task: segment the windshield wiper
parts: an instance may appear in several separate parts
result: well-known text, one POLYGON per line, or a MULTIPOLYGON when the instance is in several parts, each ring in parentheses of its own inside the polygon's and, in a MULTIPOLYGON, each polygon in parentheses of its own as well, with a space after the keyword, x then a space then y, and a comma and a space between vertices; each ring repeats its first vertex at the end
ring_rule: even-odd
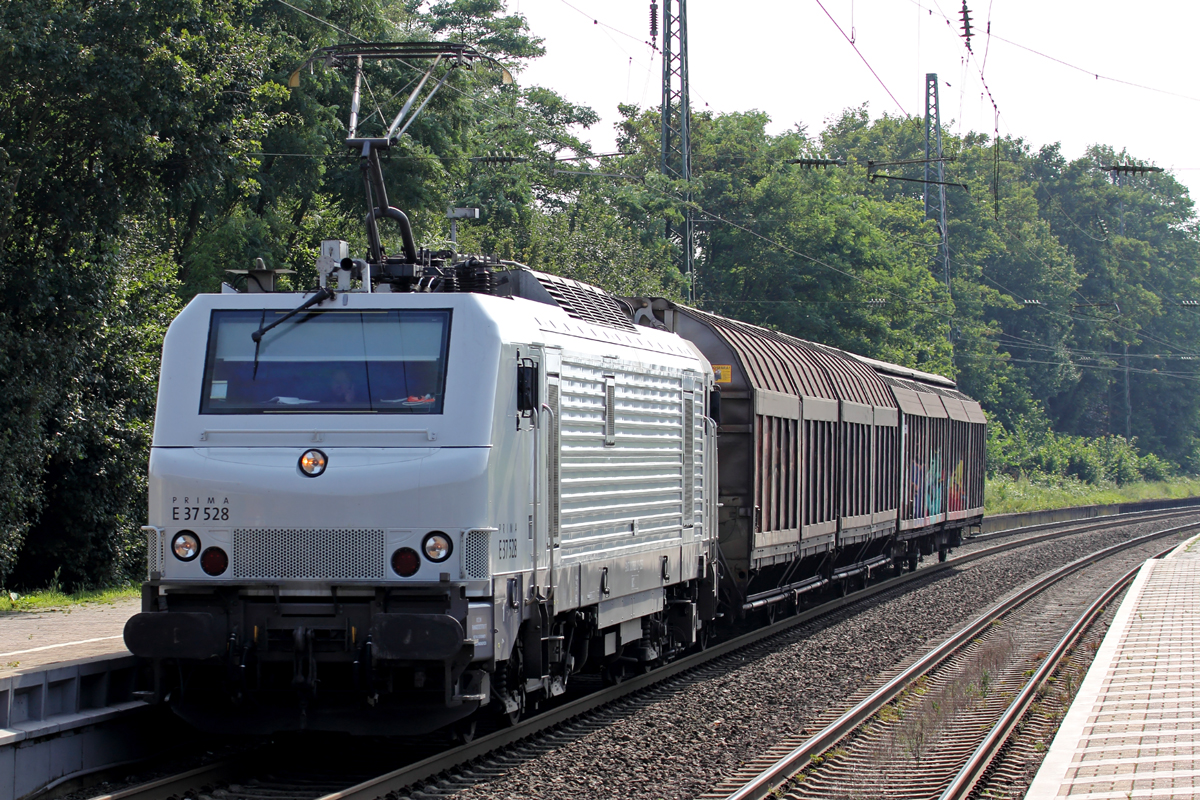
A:
MULTIPOLYGON (((297 314, 328 299, 336 298, 336 292, 326 287, 321 287, 314 295, 299 306, 267 326, 263 326, 260 321, 260 328, 252 333, 251 336, 256 345, 255 350, 252 380, 256 378, 259 355, 259 347, 264 334, 297 314)), ((265 320, 265 309, 263 317, 265 320)))
POLYGON ((260 328, 251 334, 252 338, 256 343, 260 342, 264 334, 293 316, 327 299, 331 299, 337 296, 335 292, 325 287, 321 287, 314 295, 299 306, 272 323, 260 328))

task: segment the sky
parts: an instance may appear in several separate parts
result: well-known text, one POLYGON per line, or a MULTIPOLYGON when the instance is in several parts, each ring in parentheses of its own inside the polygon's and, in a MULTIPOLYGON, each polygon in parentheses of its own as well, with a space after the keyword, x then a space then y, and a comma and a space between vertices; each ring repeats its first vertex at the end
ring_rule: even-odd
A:
MULTIPOLYGON (((924 75, 938 74, 942 127, 959 135, 967 131, 993 132, 997 119, 985 83, 998 109, 1000 134, 1021 137, 1036 149, 1059 141, 1067 159, 1080 157, 1088 145, 1099 143, 1128 150, 1131 159, 1164 167, 1200 198, 1200 74, 1186 54, 1195 50, 1200 29, 1200 3, 1162 0, 1069 2, 1058 0, 967 0, 974 34, 970 59, 961 36, 960 0, 744 0, 740 3, 688 0, 690 88, 693 109, 718 112, 763 111, 772 118, 772 133, 803 125, 813 136, 845 109, 867 104, 873 119, 886 113, 924 116, 924 75)), ((534 34, 545 39, 546 55, 529 64, 518 80, 551 88, 573 102, 591 106, 602 120, 584 135, 598 152, 613 151, 619 102, 657 108, 661 101, 661 60, 649 44, 649 0, 508 0, 509 11, 525 15, 534 34)))

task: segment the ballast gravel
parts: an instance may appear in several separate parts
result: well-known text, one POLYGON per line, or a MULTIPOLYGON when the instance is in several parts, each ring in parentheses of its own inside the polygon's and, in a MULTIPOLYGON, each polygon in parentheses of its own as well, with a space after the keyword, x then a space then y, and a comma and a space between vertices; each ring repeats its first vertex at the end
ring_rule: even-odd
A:
MULTIPOLYGON (((722 661, 727 671, 696 681, 672 682, 673 688, 653 691, 606 727, 578 736, 565 737, 561 745, 512 764, 502 773, 444 795, 459 798, 541 798, 593 800, 598 797, 670 800, 696 797, 776 741, 812 727, 823 712, 844 707, 848 698, 905 660, 939 641, 1008 593, 1041 574, 1107 546, 1200 519, 1200 514, 1182 519, 1141 523, 1067 538, 1010 551, 934 575, 927 584, 863 601, 776 639, 774 650, 755 649, 752 655, 733 654, 722 661)), ((1174 541, 1163 539, 1128 557, 1131 564, 1174 541)))

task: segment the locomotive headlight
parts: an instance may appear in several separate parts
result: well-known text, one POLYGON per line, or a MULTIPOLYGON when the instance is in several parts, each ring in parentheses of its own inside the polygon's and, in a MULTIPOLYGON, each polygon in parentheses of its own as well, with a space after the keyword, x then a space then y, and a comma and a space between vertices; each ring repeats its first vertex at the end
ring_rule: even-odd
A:
POLYGON ((177 533, 172 542, 172 550, 176 557, 182 561, 188 562, 194 560, 200 552, 200 541, 194 532, 187 530, 177 533))
POLYGON ((441 532, 436 531, 428 534, 423 541, 422 548, 426 557, 433 562, 443 562, 449 557, 452 551, 452 542, 448 536, 441 532))
POLYGON ((299 464, 299 468, 304 475, 311 477, 316 477, 322 474, 325 470, 327 463, 327 456, 320 450, 312 449, 307 451, 300 457, 299 464))

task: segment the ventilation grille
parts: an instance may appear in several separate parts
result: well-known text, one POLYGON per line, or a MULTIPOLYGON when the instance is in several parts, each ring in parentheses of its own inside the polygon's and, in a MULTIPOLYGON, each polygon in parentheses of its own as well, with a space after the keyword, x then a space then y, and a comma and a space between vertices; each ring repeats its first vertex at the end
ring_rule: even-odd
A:
POLYGON ((463 569, 465 577, 469 579, 485 579, 489 577, 490 571, 489 545, 490 541, 489 531, 483 530, 471 530, 466 533, 463 540, 463 569))
POLYGON ((688 527, 694 525, 695 513, 694 504, 695 460, 694 456, 695 444, 695 404, 694 395, 686 391, 683 396, 684 400, 683 443, 683 526, 688 527))
POLYGON ((560 498, 561 494, 560 480, 561 428, 559 416, 560 410, 560 386, 556 383, 550 383, 547 388, 548 404, 552 411, 548 446, 548 490, 550 503, 549 508, 549 524, 551 542, 557 544, 560 536, 561 510, 560 498))
POLYGON ((605 407, 604 428, 605 446, 614 446, 616 442, 616 425, 615 421, 616 393, 615 379, 611 377, 605 377, 605 407))
POLYGON ((637 328, 630 321, 616 300, 610 295, 595 287, 576 281, 542 273, 537 273, 538 280, 563 310, 571 317, 596 324, 628 331, 637 332, 637 328))
POLYGON ((165 563, 165 533, 157 530, 148 530, 147 558, 148 579, 153 579, 153 573, 163 573, 165 563))
POLYGON ((384 579, 385 535, 383 530, 351 529, 234 529, 233 534, 233 577, 248 579, 384 579))

